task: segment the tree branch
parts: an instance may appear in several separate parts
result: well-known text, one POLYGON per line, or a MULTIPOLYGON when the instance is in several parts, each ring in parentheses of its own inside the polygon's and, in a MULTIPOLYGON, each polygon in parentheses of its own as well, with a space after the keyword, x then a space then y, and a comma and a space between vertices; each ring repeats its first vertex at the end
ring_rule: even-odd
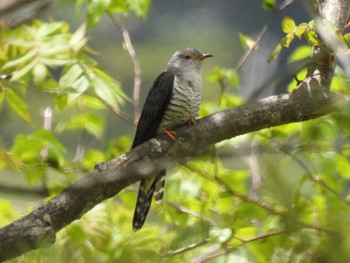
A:
POLYGON ((44 187, 35 187, 29 188, 26 186, 20 186, 1 184, 0 182, 0 192, 5 193, 21 195, 34 195, 42 197, 47 197, 49 193, 48 194, 48 189, 44 187))
POLYGON ((196 248, 203 245, 207 244, 210 240, 211 239, 207 238, 205 239, 200 241, 189 245, 178 249, 166 252, 163 256, 172 256, 183 253, 196 248))
POLYGON ((31 20, 50 6, 53 2, 53 0, 2 0, 0 3, 0 22, 4 23, 10 27, 16 27, 22 24, 31 20))
POLYGON ((140 63, 135 51, 129 32, 122 22, 119 19, 119 23, 116 19, 112 13, 112 12, 108 11, 107 14, 111 20, 113 24, 121 33, 125 43, 125 46, 128 52, 133 64, 134 68, 134 83, 132 101, 134 113, 134 116, 133 123, 137 123, 141 113, 140 110, 140 100, 141 84, 142 80, 141 75, 142 74, 141 69, 140 63))

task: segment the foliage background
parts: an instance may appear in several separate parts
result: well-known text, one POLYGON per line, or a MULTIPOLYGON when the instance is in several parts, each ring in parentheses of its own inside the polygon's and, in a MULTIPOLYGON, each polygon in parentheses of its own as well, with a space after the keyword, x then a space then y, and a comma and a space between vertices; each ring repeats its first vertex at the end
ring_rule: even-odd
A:
MULTIPOLYGON (((136 194, 136 186, 101 204, 59 233, 55 246, 35 251, 14 260, 13 262, 151 262, 158 260, 166 262, 311 262, 342 262, 349 257, 349 239, 341 233, 349 233, 349 148, 348 107, 336 114, 304 123, 291 124, 238 137, 221 143, 185 164, 170 168, 164 202, 158 206, 154 205, 143 230, 135 233, 130 229, 136 194)), ((92 26, 91 22, 99 16, 98 3, 107 4, 111 1, 82 1, 76 6, 69 1, 56 2, 53 8, 39 15, 39 20, 29 24, 27 30, 20 27, 13 29, 2 28, 1 63, 3 72, 20 71, 33 60, 8 64, 29 52, 24 46, 14 47, 15 38, 28 40, 29 28, 36 28, 35 35, 44 27, 42 20, 52 27, 55 21, 62 21, 42 42, 66 43, 71 53, 62 53, 64 61, 46 61, 49 70, 41 68, 15 76, 15 81, 1 83, 1 143, 0 182, 4 185, 21 185, 26 189, 38 189, 53 195, 91 170, 97 161, 110 159, 129 150, 135 126, 106 108, 124 112, 133 117, 133 108, 130 102, 133 90, 133 65, 123 43, 123 38, 106 14, 92 26), (53 111, 52 129, 44 131, 42 113, 48 105, 53 111), (83 34, 86 16, 91 11, 88 17, 87 40, 83 34), (77 41, 71 44, 71 35, 74 31, 77 41), (83 65, 84 71, 72 67, 76 64, 83 65), (74 80, 87 75, 79 82, 74 85, 74 80), (48 155, 41 153, 46 147, 48 155)), ((270 83, 259 97, 286 91, 294 76, 286 75, 271 83, 294 50, 293 56, 306 56, 300 48, 306 41, 296 41, 275 60, 267 64, 267 57, 285 34, 281 29, 281 20, 287 15, 298 23, 311 21, 305 6, 299 0, 276 14, 262 8, 262 1, 167 1, 155 0, 146 8, 149 1, 112 1, 122 6, 125 2, 136 4, 129 9, 117 9, 128 14, 125 24, 131 35, 142 69, 142 98, 144 98, 155 76, 161 72, 174 51, 189 46, 214 54, 214 59, 206 63, 203 70, 204 84, 201 116, 244 103, 264 83, 270 83), (273 15, 274 19, 256 51, 245 62, 238 76, 233 69, 244 52, 238 32, 254 39, 273 15), (222 95, 221 77, 228 82, 222 95)), ((20 193, 0 193, 0 224, 5 225, 41 204, 46 198, 20 193)), ((350 84, 339 67, 331 90, 347 95, 350 84)), ((58 56, 60 45, 56 51, 50 43, 47 57, 58 56)))

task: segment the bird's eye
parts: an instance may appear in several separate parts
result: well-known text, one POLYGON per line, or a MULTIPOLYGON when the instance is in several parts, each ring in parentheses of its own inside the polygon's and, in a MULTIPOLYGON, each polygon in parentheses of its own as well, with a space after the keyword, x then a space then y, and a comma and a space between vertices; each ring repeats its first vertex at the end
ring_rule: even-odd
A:
POLYGON ((192 55, 190 54, 186 54, 185 57, 187 59, 191 59, 192 57, 192 55))

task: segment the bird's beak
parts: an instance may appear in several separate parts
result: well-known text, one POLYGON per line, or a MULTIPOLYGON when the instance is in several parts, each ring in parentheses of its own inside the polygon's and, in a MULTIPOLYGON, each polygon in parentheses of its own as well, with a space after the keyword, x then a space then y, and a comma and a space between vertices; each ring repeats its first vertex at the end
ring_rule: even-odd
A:
POLYGON ((210 54, 203 54, 199 56, 199 60, 201 61, 207 58, 212 57, 214 56, 210 54))

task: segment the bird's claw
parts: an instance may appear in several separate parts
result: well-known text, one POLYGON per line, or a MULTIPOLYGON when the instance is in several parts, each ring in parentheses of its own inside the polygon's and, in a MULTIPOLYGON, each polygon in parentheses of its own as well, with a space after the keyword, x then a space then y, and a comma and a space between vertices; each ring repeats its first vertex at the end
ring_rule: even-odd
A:
POLYGON ((192 118, 186 121, 187 126, 188 125, 195 125, 196 124, 196 120, 192 118))
POLYGON ((164 130, 163 133, 169 137, 174 141, 176 141, 176 132, 171 130, 164 130))

